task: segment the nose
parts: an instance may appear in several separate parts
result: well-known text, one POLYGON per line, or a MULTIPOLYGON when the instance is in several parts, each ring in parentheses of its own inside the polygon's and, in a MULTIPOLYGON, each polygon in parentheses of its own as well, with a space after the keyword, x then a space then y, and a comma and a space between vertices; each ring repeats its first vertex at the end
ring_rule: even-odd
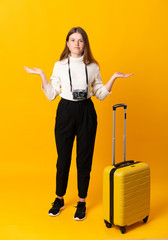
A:
POLYGON ((79 46, 79 41, 76 41, 75 44, 75 46, 79 46))

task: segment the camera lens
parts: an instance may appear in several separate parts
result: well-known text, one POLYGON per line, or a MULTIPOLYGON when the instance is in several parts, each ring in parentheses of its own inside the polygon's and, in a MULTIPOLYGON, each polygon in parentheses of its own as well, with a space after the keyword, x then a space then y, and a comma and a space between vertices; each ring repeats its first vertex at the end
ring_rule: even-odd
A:
POLYGON ((79 92, 79 96, 82 97, 84 97, 84 92, 79 92))

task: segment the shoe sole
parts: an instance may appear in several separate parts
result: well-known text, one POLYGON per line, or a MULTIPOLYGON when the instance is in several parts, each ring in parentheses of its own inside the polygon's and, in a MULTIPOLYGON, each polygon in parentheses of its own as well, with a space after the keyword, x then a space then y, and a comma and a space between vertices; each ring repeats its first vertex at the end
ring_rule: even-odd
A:
POLYGON ((81 219, 76 217, 77 218, 73 217, 73 219, 77 221, 81 221, 85 219, 86 219, 86 215, 85 217, 81 219))
POLYGON ((64 206, 60 208, 60 211, 56 214, 48 213, 48 215, 54 217, 54 216, 58 216, 59 215, 61 210, 65 209, 65 206, 64 206))

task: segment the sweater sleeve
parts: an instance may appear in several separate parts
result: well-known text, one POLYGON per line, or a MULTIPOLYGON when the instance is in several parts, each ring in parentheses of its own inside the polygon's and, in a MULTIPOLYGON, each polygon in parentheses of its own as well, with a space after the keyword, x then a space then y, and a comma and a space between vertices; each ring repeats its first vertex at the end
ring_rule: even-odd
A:
POLYGON ((42 86, 42 89, 44 92, 47 98, 51 101, 55 99, 61 92, 61 80, 59 75, 58 62, 56 62, 54 66, 53 73, 52 71, 52 76, 50 78, 50 82, 43 88, 42 86))
POLYGON ((97 67, 97 70, 96 71, 94 80, 92 84, 92 91, 94 96, 100 100, 103 100, 110 94, 112 93, 108 91, 102 81, 98 65, 97 67))

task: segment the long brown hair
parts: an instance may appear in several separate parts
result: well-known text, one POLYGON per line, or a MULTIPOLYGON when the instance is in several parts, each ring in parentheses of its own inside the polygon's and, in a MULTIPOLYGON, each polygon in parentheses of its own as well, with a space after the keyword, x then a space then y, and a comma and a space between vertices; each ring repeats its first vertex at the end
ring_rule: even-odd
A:
POLYGON ((79 27, 75 27, 71 29, 68 33, 66 39, 65 47, 60 57, 60 60, 66 59, 68 56, 70 52, 69 47, 68 49, 67 43, 69 40, 70 35, 77 32, 81 34, 83 38, 85 45, 84 44, 84 49, 83 56, 84 54, 83 61, 86 65, 87 65, 91 63, 95 63, 99 65, 97 61, 95 60, 93 56, 90 48, 89 41, 87 34, 84 30, 85 29, 83 29, 79 27))

